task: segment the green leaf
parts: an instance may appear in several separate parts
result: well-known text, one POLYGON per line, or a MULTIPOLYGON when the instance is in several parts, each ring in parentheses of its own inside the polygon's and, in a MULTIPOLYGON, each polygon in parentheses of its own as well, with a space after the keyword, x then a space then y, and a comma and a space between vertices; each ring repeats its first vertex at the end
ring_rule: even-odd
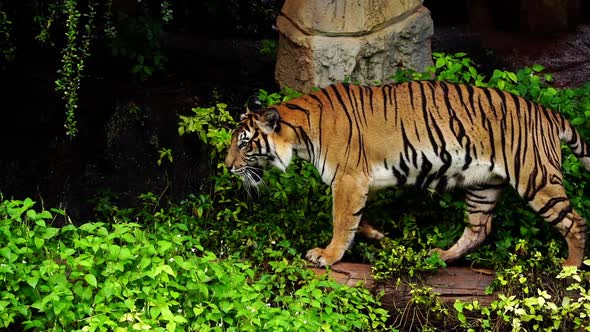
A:
POLYGON ((161 309, 161 314, 163 319, 169 321, 173 321, 174 319, 174 315, 169 308, 169 305, 167 304, 163 304, 159 306, 160 311, 161 309))
POLYGON ((36 211, 32 210, 28 210, 26 213, 26 215, 28 219, 33 221, 38 219, 36 211))
POLYGON ((45 242, 45 240, 44 239, 35 237, 34 240, 35 245, 37 249, 38 249, 42 248, 45 242))
POLYGON ((152 307, 150 310, 150 315, 152 319, 156 319, 160 315, 161 311, 160 307, 152 307))
POLYGON ((51 208, 50 211, 56 214, 58 214, 64 216, 66 215, 65 211, 61 209, 53 208, 51 208))
POLYGON ((46 228, 43 235, 42 236, 45 240, 53 238, 59 231, 59 228, 49 227, 47 228, 46 228))
POLYGON ((457 319, 462 323, 464 323, 468 320, 466 320, 466 316, 461 312, 460 311, 457 315, 457 319))
POLYGON ((40 279, 39 276, 30 276, 26 278, 27 285, 28 284, 33 288, 35 288, 38 283, 39 279, 40 279))
POLYGON ((576 126, 584 124, 586 120, 585 119, 580 117, 577 117, 573 119, 572 118, 571 123, 572 125, 576 126))
POLYGON ((533 71, 538 72, 544 71, 545 67, 539 64, 534 64, 532 67, 533 71))
POLYGON ((97 288, 98 285, 96 277, 92 274, 86 274, 84 277, 87 283, 95 288, 97 288))
POLYGON ((176 274, 170 266, 166 264, 165 263, 162 267, 162 270, 168 274, 174 277, 176 277, 176 274))
POLYGON ((142 257, 139 264, 139 270, 142 270, 149 266, 151 263, 151 259, 148 257, 142 257))
POLYGON ((162 255, 163 255, 172 247, 173 243, 165 240, 161 240, 157 242, 158 244, 158 253, 162 255))
POLYGON ((35 203, 32 199, 28 198, 24 198, 26 199, 22 202, 22 208, 25 210, 27 210, 33 207, 35 203))
POLYGON ((68 248, 62 247, 60 251, 60 257, 61 259, 65 259, 67 257, 71 256, 76 253, 76 250, 72 249, 73 248, 68 248))
POLYGON ((88 223, 81 225, 79 228, 80 230, 91 233, 92 232, 98 227, 99 227, 99 224, 97 223, 88 223))
POLYGON ((312 300, 310 303, 312 307, 319 309, 321 309, 321 302, 316 300, 312 300))
POLYGON ((2 247, 4 248, 0 248, 0 255, 10 260, 11 258, 12 257, 17 255, 12 255, 12 253, 11 249, 7 247, 2 247))
POLYGON ((121 238, 125 240, 125 241, 129 243, 133 243, 137 242, 136 238, 131 234, 129 233, 125 233, 123 234, 122 234, 121 238))
POLYGON ((508 72, 506 73, 508 78, 513 82, 517 82, 517 77, 515 73, 511 72, 508 72))
MULTIPOLYGON (((171 332, 177 331, 176 330, 177 325, 175 321, 171 321, 166 324, 166 331, 171 332)), ((176 315, 175 318, 176 320, 176 315)))
POLYGON ((51 213, 49 211, 45 210, 43 211, 39 214, 40 219, 41 218, 46 219, 51 219, 52 217, 51 213))

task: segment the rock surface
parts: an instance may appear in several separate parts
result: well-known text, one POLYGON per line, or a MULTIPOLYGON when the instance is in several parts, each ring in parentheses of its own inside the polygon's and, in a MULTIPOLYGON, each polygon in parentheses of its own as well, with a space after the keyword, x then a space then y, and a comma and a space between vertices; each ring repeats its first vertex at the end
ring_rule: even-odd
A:
POLYGON ((277 22, 280 34, 275 77, 280 86, 287 86, 306 93, 314 87, 324 87, 332 83, 348 79, 352 81, 367 84, 386 81, 400 68, 409 68, 421 71, 432 64, 430 44, 430 39, 433 33, 433 25, 429 10, 422 6, 422 1, 388 1, 360 0, 350 1, 338 0, 329 2, 297 1, 286 0, 277 22))

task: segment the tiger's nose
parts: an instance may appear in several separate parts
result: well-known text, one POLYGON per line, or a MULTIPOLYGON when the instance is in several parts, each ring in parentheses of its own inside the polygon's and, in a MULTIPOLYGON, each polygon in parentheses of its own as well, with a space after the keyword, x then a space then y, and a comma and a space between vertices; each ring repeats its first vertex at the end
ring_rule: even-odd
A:
POLYGON ((224 164, 226 168, 227 168, 231 171, 235 170, 234 169, 233 164, 232 166, 232 161, 229 155, 225 157, 224 164))
POLYGON ((231 162, 227 162, 226 160, 225 165, 225 166, 230 172, 234 173, 236 172, 236 168, 231 162))

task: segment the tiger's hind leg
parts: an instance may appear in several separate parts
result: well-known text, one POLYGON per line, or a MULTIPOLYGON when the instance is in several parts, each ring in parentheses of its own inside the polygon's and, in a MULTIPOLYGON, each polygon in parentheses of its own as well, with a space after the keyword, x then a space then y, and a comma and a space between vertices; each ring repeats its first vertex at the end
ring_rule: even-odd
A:
POLYGON ((565 266, 581 266, 583 260, 587 233, 585 220, 572 209, 571 204, 560 181, 553 181, 537 191, 529 202, 529 205, 548 222, 556 228, 565 238, 568 248, 568 258, 561 264, 565 266))
MULTIPOLYGON (((373 240, 379 240, 384 239, 385 235, 364 219, 361 219, 358 228, 358 233, 368 239, 373 240)), ((369 190, 367 197, 367 203, 374 200, 377 192, 373 190, 369 190)))
POLYGON ((504 187, 504 184, 484 184, 466 188, 466 203, 468 216, 467 218, 468 224, 459 240, 448 250, 444 250, 440 248, 436 248, 430 251, 439 253, 441 259, 447 262, 451 262, 460 258, 480 245, 491 231, 491 225, 493 210, 499 198, 504 187))
POLYGON ((361 220, 358 227, 358 233, 359 233, 365 237, 365 238, 373 240, 379 240, 383 239, 385 235, 381 232, 375 228, 365 220, 361 218, 361 220))

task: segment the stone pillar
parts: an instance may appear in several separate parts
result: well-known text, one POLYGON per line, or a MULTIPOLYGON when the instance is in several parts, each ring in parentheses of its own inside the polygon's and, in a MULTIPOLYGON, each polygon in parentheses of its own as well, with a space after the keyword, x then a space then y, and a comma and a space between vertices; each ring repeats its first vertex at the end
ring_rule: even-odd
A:
POLYGON ((286 0, 276 23, 280 33, 275 77, 280 86, 287 86, 303 92, 309 92, 312 87, 324 87, 330 84, 348 79, 352 82, 371 84, 388 81, 398 68, 410 68, 421 72, 432 63, 430 40, 434 30, 430 13, 422 4, 422 0, 286 0))

